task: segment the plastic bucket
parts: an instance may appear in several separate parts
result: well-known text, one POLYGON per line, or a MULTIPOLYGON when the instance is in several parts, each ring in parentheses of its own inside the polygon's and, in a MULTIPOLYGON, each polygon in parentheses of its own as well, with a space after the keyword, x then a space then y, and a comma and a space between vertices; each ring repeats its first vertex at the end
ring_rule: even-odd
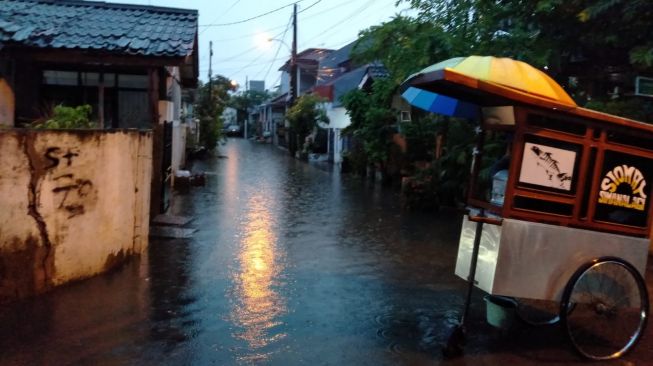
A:
POLYGON ((515 300, 507 297, 491 295, 486 295, 484 299, 486 303, 486 319, 489 324, 500 329, 509 329, 516 323, 516 310, 517 304, 515 300))

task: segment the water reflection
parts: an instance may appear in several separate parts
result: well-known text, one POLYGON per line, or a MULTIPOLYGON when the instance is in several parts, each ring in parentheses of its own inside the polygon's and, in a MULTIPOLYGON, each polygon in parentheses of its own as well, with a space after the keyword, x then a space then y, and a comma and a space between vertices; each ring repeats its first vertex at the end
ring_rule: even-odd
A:
POLYGON ((284 254, 277 245, 277 239, 273 226, 274 219, 273 210, 273 201, 259 193, 248 199, 246 219, 243 230, 243 237, 238 257, 240 267, 238 272, 233 274, 232 280, 235 285, 232 295, 233 309, 231 314, 232 322, 238 326, 234 336, 239 339, 247 342, 250 351, 255 352, 243 358, 259 361, 267 357, 265 347, 287 336, 279 327, 282 323, 280 319, 287 312, 286 299, 281 293, 282 282, 281 277, 285 267, 284 254))

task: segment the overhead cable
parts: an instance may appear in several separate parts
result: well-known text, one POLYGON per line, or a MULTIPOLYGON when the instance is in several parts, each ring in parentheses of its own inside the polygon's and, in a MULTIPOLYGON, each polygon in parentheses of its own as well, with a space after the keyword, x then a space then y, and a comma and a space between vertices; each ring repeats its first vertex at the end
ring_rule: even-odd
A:
POLYGON ((225 23, 210 24, 200 25, 200 27, 226 26, 240 24, 254 20, 284 9, 306 0, 299 0, 295 2, 294 2, 258 15, 245 19, 233 22, 225 23))

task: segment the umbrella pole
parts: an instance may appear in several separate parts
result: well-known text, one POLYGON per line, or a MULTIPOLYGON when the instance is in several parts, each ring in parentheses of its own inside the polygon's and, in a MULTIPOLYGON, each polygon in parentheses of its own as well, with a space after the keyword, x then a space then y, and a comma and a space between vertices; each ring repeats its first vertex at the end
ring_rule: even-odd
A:
MULTIPOLYGON (((476 224, 475 234, 472 254, 468 278, 468 285, 466 298, 463 311, 458 325, 452 331, 443 350, 443 355, 446 357, 454 357, 462 355, 465 341, 466 331, 466 321, 471 303, 473 288, 476 282, 475 279, 478 257, 482 235, 483 225, 483 221, 479 220, 476 224)), ((478 218, 485 217, 484 209, 481 209, 477 217, 478 218)))

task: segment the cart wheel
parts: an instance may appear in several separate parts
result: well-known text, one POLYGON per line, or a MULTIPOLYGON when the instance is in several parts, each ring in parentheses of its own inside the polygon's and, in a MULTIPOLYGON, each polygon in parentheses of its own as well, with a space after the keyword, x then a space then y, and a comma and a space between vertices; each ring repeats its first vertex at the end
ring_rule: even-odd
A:
POLYGON ((538 326, 551 325, 559 322, 560 318, 559 314, 560 306, 558 302, 554 301, 517 298, 517 305, 516 312, 520 320, 529 325, 534 326, 538 326))
POLYGON ((605 257, 593 261, 579 268, 568 283, 563 294, 560 311, 562 324, 566 331, 572 344, 578 353, 589 359, 596 360, 617 359, 631 349, 641 337, 646 326, 649 308, 647 289, 643 278, 631 264, 619 258, 605 257))

